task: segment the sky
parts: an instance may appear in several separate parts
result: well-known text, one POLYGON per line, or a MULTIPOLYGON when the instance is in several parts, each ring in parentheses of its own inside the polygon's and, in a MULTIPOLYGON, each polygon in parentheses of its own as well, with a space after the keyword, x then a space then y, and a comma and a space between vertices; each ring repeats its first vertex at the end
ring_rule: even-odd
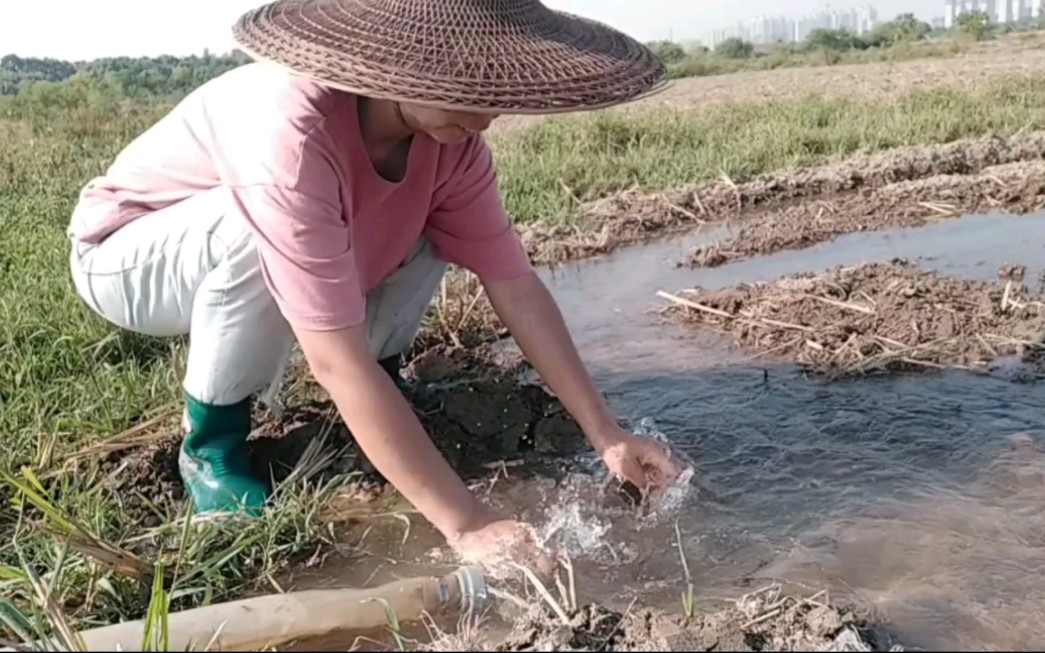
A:
MULTIPOLYGON (((0 23, 0 56, 11 53, 28 57, 51 57, 69 60, 80 60, 111 56, 153 56, 163 54, 182 55, 200 53, 206 48, 214 52, 226 52, 235 46, 229 34, 231 26, 242 12, 263 3, 258 0, 180 0, 162 3, 155 0, 42 0, 35 2, 4 0, 3 19, 0 23)), ((714 29, 761 14, 797 16, 825 8, 824 0, 741 0, 544 0, 547 6, 601 20, 643 41, 672 37, 677 40, 695 39, 714 29)), ((879 0, 870 2, 878 8, 880 18, 887 19, 901 12, 913 12, 924 20, 942 14, 943 0, 879 0)), ((830 8, 843 9, 869 3, 865 0, 833 0, 830 8)))

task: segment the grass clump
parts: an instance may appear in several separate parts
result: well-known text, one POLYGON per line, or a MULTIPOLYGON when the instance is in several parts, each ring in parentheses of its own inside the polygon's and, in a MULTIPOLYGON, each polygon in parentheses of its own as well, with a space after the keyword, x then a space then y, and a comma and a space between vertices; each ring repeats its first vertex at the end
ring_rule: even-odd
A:
POLYGON ((107 507, 108 524, 83 521, 85 495, 97 491, 87 487, 62 487, 75 493, 62 496, 46 488, 30 470, 24 470, 20 479, 5 473, 3 479, 14 496, 15 520, 11 528, 11 541, 0 550, 3 560, 0 630, 6 638, 37 641, 56 638, 68 647, 71 632, 129 620, 146 619, 150 650, 161 650, 167 613, 230 600, 252 591, 283 591, 276 578, 292 563, 337 545, 334 523, 326 509, 332 497, 352 479, 345 476, 318 483, 310 476, 321 469, 315 457, 301 462, 295 471, 278 489, 274 506, 257 519, 237 518, 222 520, 193 515, 187 506, 170 507, 156 528, 143 529, 119 512, 119 497, 102 496, 96 505, 107 507), (82 514, 72 515, 63 507, 67 504, 82 514))

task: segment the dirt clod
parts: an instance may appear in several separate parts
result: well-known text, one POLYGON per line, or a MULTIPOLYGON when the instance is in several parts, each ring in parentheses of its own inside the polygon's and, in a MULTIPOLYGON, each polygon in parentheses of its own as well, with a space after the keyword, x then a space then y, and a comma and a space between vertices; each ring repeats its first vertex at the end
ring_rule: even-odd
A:
POLYGON ((882 649, 880 632, 850 611, 820 602, 817 598, 805 599, 781 595, 778 588, 769 588, 743 598, 723 610, 688 617, 642 608, 621 614, 597 605, 588 605, 575 612, 568 626, 552 615, 535 608, 524 618, 518 621, 510 636, 494 650, 501 651, 869 651, 882 649))
POLYGON ((987 283, 944 277, 917 268, 904 260, 832 269, 822 274, 800 274, 765 283, 743 284, 730 289, 710 291, 698 289, 681 294, 664 312, 680 321, 709 326, 732 335, 739 346, 752 349, 768 357, 789 360, 832 375, 860 374, 875 371, 903 371, 958 367, 987 372, 996 361, 1014 357, 1030 365, 1026 372, 1039 376, 1045 320, 1045 305, 1022 284, 1008 280, 987 283))
POLYGON ((1025 265, 1015 264, 1005 264, 998 270, 998 277, 1001 279, 1011 280, 1017 282, 1022 282, 1025 277, 1027 269, 1025 265))

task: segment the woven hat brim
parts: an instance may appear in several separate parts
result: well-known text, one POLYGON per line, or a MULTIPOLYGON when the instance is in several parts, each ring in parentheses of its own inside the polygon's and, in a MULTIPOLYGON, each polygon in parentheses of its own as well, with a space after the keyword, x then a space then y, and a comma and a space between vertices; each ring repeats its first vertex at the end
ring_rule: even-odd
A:
MULTIPOLYGON (((668 78, 663 64, 649 48, 610 26, 563 12, 551 10, 536 2, 516 1, 522 8, 515 12, 453 11, 454 0, 421 3, 408 0, 278 0, 245 13, 235 24, 232 34, 242 49, 255 59, 281 65, 329 87, 375 98, 403 101, 439 108, 491 113, 542 114, 597 109, 640 99, 664 89, 668 78), (403 12, 388 12, 388 5, 403 5, 403 12), (421 4, 425 16, 410 16, 421 4)), ((506 2, 485 5, 513 5, 506 2)))

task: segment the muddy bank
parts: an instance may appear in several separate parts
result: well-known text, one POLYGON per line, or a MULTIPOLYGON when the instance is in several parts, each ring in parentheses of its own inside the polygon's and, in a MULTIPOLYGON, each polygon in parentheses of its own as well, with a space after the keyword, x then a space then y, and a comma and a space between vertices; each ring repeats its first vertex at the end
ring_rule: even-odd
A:
POLYGON ((992 371, 1015 359, 1024 363, 1017 368, 1020 376, 1038 378, 1045 372, 1041 363, 1042 337, 1045 332, 1045 303, 1029 290, 1020 268, 1003 269, 993 284, 945 277, 919 269, 904 260, 833 269, 819 274, 799 274, 767 283, 745 284, 725 290, 707 291, 698 288, 678 294, 664 312, 669 318, 731 334, 736 344, 771 359, 792 361, 831 375, 862 374, 877 371, 905 371, 959 367, 981 372, 992 371))
MULTIPOLYGON (((539 386, 520 380, 525 366, 517 359, 504 359, 483 348, 469 351, 439 348, 419 358, 406 370, 406 376, 417 384, 418 392, 410 400, 418 417, 442 454, 466 480, 488 476, 491 469, 505 462, 517 465, 516 474, 549 474, 557 471, 562 460, 584 450, 586 442, 581 431, 559 402, 539 386)), ((320 479, 358 471, 363 487, 384 486, 384 480, 359 449, 331 402, 320 394, 315 400, 291 406, 279 417, 260 409, 255 412, 256 427, 247 446, 256 474, 274 474, 278 481, 288 476, 312 442, 322 439, 327 462, 318 473, 320 479)), ((107 483, 128 500, 127 509, 139 511, 148 526, 158 525, 158 518, 149 509, 149 503, 169 507, 187 497, 176 466, 180 435, 173 433, 144 448, 113 453, 102 460, 107 483)))
MULTIPOLYGON (((621 614, 596 604, 590 604, 564 615, 536 606, 518 620, 507 638, 494 644, 481 640, 481 633, 474 633, 471 642, 457 641, 472 650, 507 651, 859 651, 890 650, 885 635, 851 610, 831 605, 825 592, 805 599, 784 594, 775 586, 741 598, 727 607, 716 612, 698 613, 691 617, 638 607, 621 614), (568 624, 563 621, 563 615, 569 618, 568 624)), ((438 640, 429 650, 452 650, 438 640)))
POLYGON ((839 196, 815 198, 793 205, 751 216, 750 221, 727 240, 696 249, 687 262, 694 267, 712 267, 751 256, 791 249, 799 249, 830 240, 839 235, 903 227, 920 227, 936 221, 956 218, 969 214, 1000 210, 1013 214, 1033 213, 1045 209, 1045 161, 1022 161, 988 167, 975 174, 947 174, 900 182, 839 196))
POLYGON ((538 264, 550 264, 605 254, 629 244, 695 228, 702 224, 749 218, 753 221, 736 238, 693 256, 698 265, 714 265, 752 254, 809 245, 843 233, 905 225, 910 226, 986 208, 1028 212, 1045 205, 1045 185, 1040 180, 1045 164, 1045 132, 1033 132, 1005 138, 966 139, 942 145, 910 147, 856 155, 834 163, 777 174, 764 175, 739 184, 727 179, 664 193, 624 192, 584 205, 575 225, 522 225, 518 227, 531 257, 538 264))

